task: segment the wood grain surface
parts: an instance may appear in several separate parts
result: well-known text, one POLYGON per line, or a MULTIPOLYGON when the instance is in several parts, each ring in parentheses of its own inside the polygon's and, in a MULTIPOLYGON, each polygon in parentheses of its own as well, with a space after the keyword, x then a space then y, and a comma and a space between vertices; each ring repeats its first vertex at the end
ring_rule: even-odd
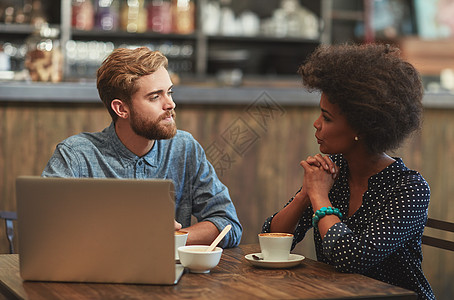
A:
POLYGON ((36 300, 71 299, 215 299, 365 299, 416 299, 415 293, 357 274, 339 273, 329 266, 306 258, 302 263, 295 267, 287 269, 272 269, 258 268, 249 264, 244 257, 246 254, 258 252, 260 247, 256 244, 251 244, 229 249, 225 249, 220 262, 209 274, 196 274, 185 272, 177 285, 167 286, 120 284, 61 283, 21 281, 18 271, 18 255, 0 255, 0 280, 2 287, 0 291, 11 298, 36 300))

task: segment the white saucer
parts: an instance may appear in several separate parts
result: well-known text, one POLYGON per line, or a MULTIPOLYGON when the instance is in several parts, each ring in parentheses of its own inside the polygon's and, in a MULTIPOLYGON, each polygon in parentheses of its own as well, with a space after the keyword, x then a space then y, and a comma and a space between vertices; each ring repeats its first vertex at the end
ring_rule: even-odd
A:
POLYGON ((305 257, 301 255, 295 254, 290 254, 289 259, 285 261, 279 261, 261 260, 257 260, 253 258, 253 255, 258 256, 256 257, 262 258, 262 253, 254 253, 250 254, 244 255, 248 262, 255 266, 266 268, 288 268, 296 266, 301 263, 301 261, 305 259, 305 257))

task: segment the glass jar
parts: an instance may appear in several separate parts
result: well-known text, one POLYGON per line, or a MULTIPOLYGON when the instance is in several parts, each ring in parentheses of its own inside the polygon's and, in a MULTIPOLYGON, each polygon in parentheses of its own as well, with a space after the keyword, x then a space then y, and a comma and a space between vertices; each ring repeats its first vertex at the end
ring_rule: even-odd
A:
POLYGON ((144 0, 127 0, 123 2, 121 9, 121 29, 128 32, 137 32, 141 33, 146 31, 147 27, 147 11, 144 7, 144 0))
POLYGON ((118 0, 96 0, 95 19, 95 28, 110 31, 110 30, 114 31, 118 29, 119 21, 119 4, 118 0))
POLYGON ((74 29, 83 30, 89 31, 93 29, 94 25, 94 8, 93 4, 91 0, 72 0, 72 26, 74 29))
POLYGON ((174 33, 181 34, 192 34, 195 29, 195 9, 194 2, 190 0, 173 0, 172 6, 173 12, 173 29, 174 33))
POLYGON ((148 5, 147 10, 148 8, 148 23, 147 27, 150 31, 162 33, 167 34, 172 32, 172 13, 171 2, 168 0, 151 0, 148 5))
POLYGON ((58 40, 59 30, 55 28, 50 28, 46 25, 44 25, 27 39, 27 52, 25 60, 25 66, 28 71, 31 81, 54 82, 58 82, 62 81, 63 73, 63 57, 60 45, 60 41, 58 40))

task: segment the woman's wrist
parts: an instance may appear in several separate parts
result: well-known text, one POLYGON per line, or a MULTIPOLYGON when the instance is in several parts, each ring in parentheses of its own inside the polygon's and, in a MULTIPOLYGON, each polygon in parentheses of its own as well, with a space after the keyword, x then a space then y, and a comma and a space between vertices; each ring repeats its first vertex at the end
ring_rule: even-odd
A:
POLYGON ((312 218, 312 224, 315 229, 318 229, 318 222, 323 218, 327 216, 332 215, 338 217, 340 221, 342 218, 342 213, 338 210, 340 209, 333 207, 329 206, 327 207, 323 207, 315 211, 312 218))
POLYGON ((303 188, 301 191, 296 194, 291 202, 285 207, 275 215, 271 222, 270 227, 271 232, 293 232, 295 229, 301 216, 309 206, 310 202, 309 198, 303 188))
POLYGON ((309 195, 308 193, 308 195, 310 202, 314 211, 314 212, 319 209, 323 207, 331 206, 331 202, 330 201, 327 193, 323 193, 315 191, 309 195))
POLYGON ((300 213, 302 214, 306 211, 309 206, 313 206, 312 201, 307 192, 303 191, 299 197, 300 197, 298 200, 299 205, 298 206, 300 213))

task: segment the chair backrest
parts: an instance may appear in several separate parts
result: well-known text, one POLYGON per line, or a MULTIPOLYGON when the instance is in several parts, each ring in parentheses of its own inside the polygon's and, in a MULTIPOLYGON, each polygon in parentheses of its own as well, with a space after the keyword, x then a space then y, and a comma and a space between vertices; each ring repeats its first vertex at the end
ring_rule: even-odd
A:
MULTIPOLYGON (((454 242, 444 238, 434 237, 427 235, 425 230, 421 240, 423 244, 443 249, 447 250, 454 251, 454 242)), ((431 218, 427 219, 426 227, 436 229, 441 231, 454 232, 454 223, 438 220, 431 218)))
POLYGON ((10 254, 11 254, 15 253, 13 240, 14 242, 14 223, 13 221, 17 220, 17 214, 16 212, 6 211, 0 211, 0 219, 4 219, 5 221, 5 226, 6 234, 9 244, 9 248, 10 254))

